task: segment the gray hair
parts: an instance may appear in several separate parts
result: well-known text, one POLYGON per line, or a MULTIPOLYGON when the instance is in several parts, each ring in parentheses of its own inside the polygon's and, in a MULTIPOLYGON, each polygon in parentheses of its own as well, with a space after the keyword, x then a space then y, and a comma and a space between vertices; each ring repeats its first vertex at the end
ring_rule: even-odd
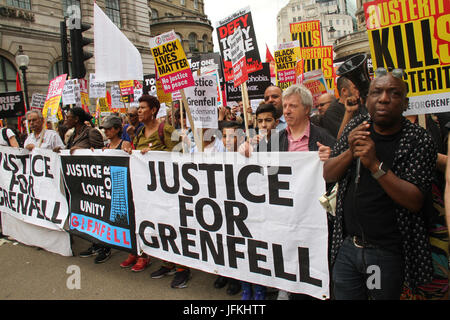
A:
POLYGON ((303 85, 293 85, 289 87, 284 91, 282 96, 283 100, 287 97, 297 94, 300 98, 302 104, 305 108, 309 108, 311 110, 313 106, 313 98, 311 93, 309 89, 308 89, 303 85))
POLYGON ((33 113, 35 113, 38 117, 39 118, 42 120, 44 120, 43 113, 42 115, 41 111, 37 110, 31 110, 27 112, 25 116, 27 119, 28 115, 29 115, 33 113))

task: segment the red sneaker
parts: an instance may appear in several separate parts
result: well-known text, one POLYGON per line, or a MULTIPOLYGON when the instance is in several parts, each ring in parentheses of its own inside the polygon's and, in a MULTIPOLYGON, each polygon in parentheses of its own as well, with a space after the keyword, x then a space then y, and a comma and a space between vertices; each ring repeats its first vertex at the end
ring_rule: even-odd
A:
POLYGON ((129 254, 128 258, 120 264, 120 267, 124 268, 128 268, 132 266, 136 263, 137 260, 137 256, 132 254, 129 254))
POLYGON ((133 266, 131 270, 135 272, 139 272, 145 270, 145 268, 149 266, 151 264, 150 259, 150 257, 140 257, 137 259, 137 263, 133 266))

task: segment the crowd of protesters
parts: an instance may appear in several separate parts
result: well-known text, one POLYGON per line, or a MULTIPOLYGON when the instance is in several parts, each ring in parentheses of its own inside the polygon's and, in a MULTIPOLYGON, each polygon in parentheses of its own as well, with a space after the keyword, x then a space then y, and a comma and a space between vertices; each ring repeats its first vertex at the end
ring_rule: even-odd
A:
MULTIPOLYGON (((366 97, 361 96, 357 85, 344 76, 337 80, 338 97, 328 92, 318 98, 314 106, 312 93, 303 85, 293 85, 284 91, 274 85, 266 88, 263 100, 254 114, 249 105, 246 111, 242 103, 218 108, 219 130, 209 135, 203 134, 202 146, 197 146, 194 134, 186 125, 186 112, 178 107, 165 118, 156 119, 161 104, 156 97, 145 95, 139 98, 139 108, 129 108, 125 118, 118 114, 105 117, 96 129, 92 123, 92 116, 80 108, 69 109, 55 131, 47 127, 40 111, 29 111, 25 116, 31 133, 25 138, 3 127, 0 144, 31 150, 36 147, 54 150, 69 149, 71 154, 77 149, 119 149, 129 153, 135 150, 145 153, 152 150, 194 152, 238 152, 249 157, 255 152, 283 152, 316 151, 324 166, 324 177, 329 198, 334 191, 337 206, 328 212, 331 295, 333 299, 387 299, 442 298, 447 296, 448 284, 448 235, 444 212, 445 175, 447 163, 447 114, 426 115, 426 130, 417 124, 417 116, 406 118, 402 115, 408 105, 407 88, 398 73, 378 70, 366 97), (381 270, 381 286, 368 288, 367 281, 369 275, 366 268, 376 264, 381 270), (245 111, 249 115, 247 125, 252 134, 245 132, 245 111), (432 237, 440 239, 440 245, 433 244, 432 237), (181 142, 182 149, 174 148, 181 142)), ((277 293, 277 299, 313 299, 307 295, 294 294, 228 278, 219 275, 211 286, 220 289, 228 284, 227 293, 231 295, 241 294, 243 300, 265 300, 268 293, 277 293)), ((155 279, 174 274, 171 288, 185 288, 192 276, 189 268, 165 261, 159 269, 150 275, 155 279)), ((130 254, 119 266, 137 272, 145 270, 154 259, 146 254, 138 255, 130 254)), ((96 256, 95 263, 104 263, 111 255, 111 248, 93 243, 91 247, 81 253, 82 257, 96 256)), ((445 192, 445 201, 450 199, 445 192)))

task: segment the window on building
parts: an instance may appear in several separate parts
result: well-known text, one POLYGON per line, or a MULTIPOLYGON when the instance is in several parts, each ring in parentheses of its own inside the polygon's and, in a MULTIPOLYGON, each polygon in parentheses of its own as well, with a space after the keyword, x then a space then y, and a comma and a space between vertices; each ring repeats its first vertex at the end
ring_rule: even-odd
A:
POLYGON ((190 33, 188 39, 189 37, 189 50, 190 52, 194 52, 198 50, 197 47, 197 35, 194 33, 190 33))
POLYGON ((18 8, 24 9, 31 10, 31 5, 30 0, 7 0, 7 5, 12 6, 18 8))
POLYGON ((204 34, 202 38, 203 44, 203 51, 204 53, 208 52, 208 37, 205 33, 205 36, 204 34))
POLYGON ((171 13, 166 13, 165 15, 168 17, 172 17, 175 16, 171 13))
POLYGON ((157 10, 155 9, 151 9, 151 19, 158 19, 159 15, 157 10))
POLYGON ((73 5, 74 5, 81 9, 80 0, 62 0, 63 13, 64 17, 67 17, 68 15, 67 8, 73 5))
MULTIPOLYGON (((53 79, 58 76, 63 74, 63 65, 62 60, 58 61, 50 68, 48 75, 48 79, 49 81, 53 79)), ((71 73, 72 67, 71 62, 68 62, 69 74, 68 76, 71 76, 72 72, 71 73)))
POLYGON ((296 22, 296 17, 294 17, 293 20, 293 22, 296 22))
POLYGON ((106 14, 116 26, 120 28, 121 26, 120 11, 120 7, 119 0, 106 0, 106 5, 105 12, 106 14))
POLYGON ((199 1, 198 0, 194 0, 194 9, 198 10, 199 6, 199 1))
POLYGON ((12 92, 16 91, 16 79, 17 71, 14 65, 7 59, 2 56, 0 56, 0 93, 7 92, 12 92))
POLYGON ((185 0, 180 0, 180 4, 184 6, 186 5, 185 0))

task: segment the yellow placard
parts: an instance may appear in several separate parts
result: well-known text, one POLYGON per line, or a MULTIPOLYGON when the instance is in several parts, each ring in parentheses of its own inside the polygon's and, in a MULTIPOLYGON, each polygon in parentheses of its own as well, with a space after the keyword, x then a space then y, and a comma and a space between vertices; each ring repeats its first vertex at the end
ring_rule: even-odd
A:
MULTIPOLYGON (((450 84, 450 0, 431 0, 427 1, 411 0, 407 1, 387 0, 369 2, 364 5, 372 60, 374 71, 379 67, 405 69, 404 79, 408 86, 409 97, 413 97, 426 96, 432 94, 443 94, 449 98, 450 84)), ((428 99, 423 97, 422 102, 428 99)))
POLYGON ((152 54, 155 62, 159 77, 164 77, 178 72, 183 70, 190 69, 188 61, 180 41, 177 38, 176 40, 157 46, 151 49, 152 54))
POLYGON ((308 47, 316 47, 322 45, 320 24, 320 20, 315 20, 311 21, 301 22, 295 23, 291 23, 290 26, 291 40, 294 41, 298 40, 301 48, 308 47))

